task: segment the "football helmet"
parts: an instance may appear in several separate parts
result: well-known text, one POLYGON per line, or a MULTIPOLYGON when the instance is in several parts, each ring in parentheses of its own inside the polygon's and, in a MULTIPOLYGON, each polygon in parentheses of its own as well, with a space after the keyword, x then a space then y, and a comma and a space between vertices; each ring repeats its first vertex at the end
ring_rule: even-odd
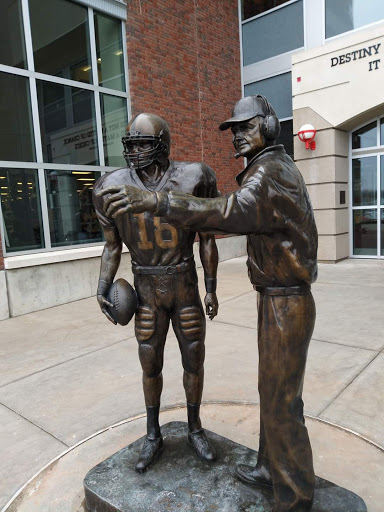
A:
POLYGON ((170 146, 171 140, 169 127, 165 120, 155 114, 141 113, 130 120, 125 134, 122 139, 124 150, 123 155, 126 160, 128 165, 133 167, 137 170, 150 166, 153 162, 157 162, 161 163, 167 161, 170 151, 170 146))

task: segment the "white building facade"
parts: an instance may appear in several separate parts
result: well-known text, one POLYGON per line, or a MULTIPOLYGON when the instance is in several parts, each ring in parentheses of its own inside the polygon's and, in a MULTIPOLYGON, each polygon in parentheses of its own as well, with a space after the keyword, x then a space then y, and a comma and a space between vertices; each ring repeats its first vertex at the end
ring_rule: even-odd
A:
POLYGON ((384 71, 384 3, 379 0, 272 0, 252 1, 242 0, 239 6, 241 13, 244 94, 262 93, 266 95, 282 120, 283 134, 282 141, 294 158, 306 181, 315 212, 319 235, 319 261, 336 262, 346 258, 384 258, 384 71), (303 124, 311 124, 316 130, 316 150, 306 149, 297 134, 303 124), (293 147, 288 143, 293 140, 293 147))

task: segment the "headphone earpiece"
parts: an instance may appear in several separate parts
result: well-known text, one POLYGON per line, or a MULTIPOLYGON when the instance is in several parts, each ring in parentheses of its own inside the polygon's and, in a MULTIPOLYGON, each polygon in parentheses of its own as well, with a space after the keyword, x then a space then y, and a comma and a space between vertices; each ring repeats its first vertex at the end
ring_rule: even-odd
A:
POLYGON ((263 134, 267 140, 271 140, 273 141, 277 139, 280 133, 280 123, 276 115, 267 115, 264 119, 264 121, 262 127, 263 134))
POLYGON ((264 101, 266 107, 267 113, 264 120, 262 127, 263 134, 266 139, 271 141, 275 141, 278 137, 280 133, 280 123, 278 118, 273 111, 266 97, 262 95, 256 95, 264 101))

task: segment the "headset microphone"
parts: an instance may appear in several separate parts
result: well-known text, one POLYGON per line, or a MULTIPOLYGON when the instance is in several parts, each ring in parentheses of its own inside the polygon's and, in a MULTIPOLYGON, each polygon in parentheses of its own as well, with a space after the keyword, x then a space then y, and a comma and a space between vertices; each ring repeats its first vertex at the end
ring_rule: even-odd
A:
POLYGON ((240 158, 241 155, 239 153, 235 153, 237 154, 234 154, 234 158, 236 159, 240 158))

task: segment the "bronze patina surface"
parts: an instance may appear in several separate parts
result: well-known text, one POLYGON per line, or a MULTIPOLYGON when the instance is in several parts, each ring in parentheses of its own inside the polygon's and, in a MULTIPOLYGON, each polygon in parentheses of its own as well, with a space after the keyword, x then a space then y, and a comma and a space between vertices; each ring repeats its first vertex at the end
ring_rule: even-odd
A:
MULTIPOLYGON (((210 462, 215 459, 215 451, 206 437, 200 421, 200 406, 203 390, 205 346, 205 317, 199 294, 193 251, 196 229, 180 226, 176 227, 157 214, 149 212, 127 212, 114 219, 104 209, 105 197, 98 192, 117 186, 130 187, 139 192, 150 194, 173 191, 186 193, 201 197, 214 197, 218 195, 215 175, 211 168, 202 163, 178 162, 169 160, 171 138, 167 123, 157 115, 144 113, 132 118, 123 139, 125 157, 129 166, 103 175, 94 186, 94 204, 106 241, 102 259, 98 291, 98 301, 104 314, 115 323, 109 311, 108 293, 119 265, 123 242, 131 253, 134 284, 138 298, 138 308, 135 318, 135 332, 139 347, 139 356, 143 372, 143 385, 147 416, 147 434, 136 465, 137 472, 144 472, 162 450, 163 444, 159 422, 160 401, 163 384, 162 372, 164 348, 170 320, 179 343, 184 371, 183 381, 187 403, 189 431, 188 440, 199 457, 210 462)), ((217 315, 216 279, 218 256, 214 235, 199 233, 200 255, 204 271, 206 291, 205 302, 206 314, 212 319, 217 315)), ((125 198, 118 194, 113 196, 119 202, 125 198)))
POLYGON ((231 117, 220 126, 221 131, 231 127, 237 156, 247 157, 248 165, 237 178, 240 188, 225 197, 210 198, 192 197, 175 190, 148 192, 121 181, 114 186, 104 183, 98 188, 97 197, 103 198, 105 217, 118 222, 128 214, 151 212, 177 226, 207 233, 231 233, 246 234, 248 238, 248 268, 250 280, 259 293, 258 330, 259 360, 259 385, 261 416, 260 446, 256 466, 240 464, 236 470, 237 476, 244 482, 274 488, 274 512, 306 512, 312 508, 315 480, 310 443, 303 415, 302 390, 308 347, 315 323, 315 306, 310 287, 317 277, 317 233, 313 211, 304 181, 297 167, 281 145, 275 145, 280 129, 279 121, 265 96, 258 95, 245 98, 236 103, 231 117))
MULTIPOLYGON (((205 461, 198 460, 187 447, 186 442, 187 425, 182 422, 171 422, 163 426, 165 450, 160 460, 156 462, 147 474, 139 475, 133 469, 133 464, 140 450, 142 439, 136 441, 113 455, 89 471, 84 480, 84 487, 88 512, 273 512, 273 492, 271 488, 250 486, 235 478, 233 473, 236 461, 240 459, 249 463, 257 457, 257 452, 212 432, 206 433, 218 449, 218 457, 213 466, 205 461)), ((355 494, 326 480, 316 477, 315 484, 314 502, 312 512, 368 512, 364 502, 355 494)))

